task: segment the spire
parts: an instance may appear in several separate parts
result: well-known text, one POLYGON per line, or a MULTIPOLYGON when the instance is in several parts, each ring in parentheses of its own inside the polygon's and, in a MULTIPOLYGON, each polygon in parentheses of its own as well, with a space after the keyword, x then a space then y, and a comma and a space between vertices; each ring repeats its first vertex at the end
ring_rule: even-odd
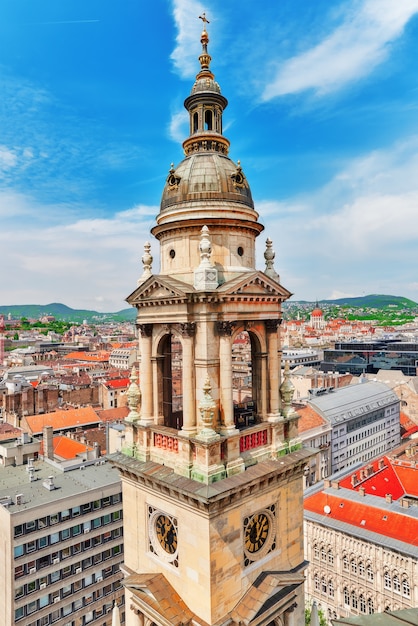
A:
POLYGON ((209 23, 204 12, 200 17, 204 25, 201 35, 202 52, 199 57, 200 69, 197 75, 189 97, 185 99, 184 106, 189 111, 190 119, 190 136, 182 143, 186 155, 199 151, 213 151, 228 154, 230 142, 222 135, 222 114, 228 103, 226 98, 222 95, 220 87, 210 69, 211 57, 208 50, 209 37, 205 25, 209 23))
MULTIPOLYGON (((212 59, 208 52, 207 47, 209 40, 208 34, 206 30, 206 23, 210 23, 209 22, 206 17, 205 13, 198 17, 203 20, 203 30, 201 34, 202 54, 198 57, 201 65, 201 72, 205 72, 210 75, 213 80, 214 76, 209 70, 210 63, 212 59)), ((197 77, 198 79, 199 75, 198 73, 197 77)))

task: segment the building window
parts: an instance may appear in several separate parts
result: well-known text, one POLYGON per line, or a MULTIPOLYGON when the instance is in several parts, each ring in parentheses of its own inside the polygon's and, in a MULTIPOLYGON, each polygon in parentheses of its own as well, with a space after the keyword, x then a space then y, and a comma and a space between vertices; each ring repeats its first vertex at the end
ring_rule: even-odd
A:
POLYGON ((385 571, 384 576, 384 588, 387 589, 391 589, 391 579, 390 575, 388 571, 385 571))
POLYGON ((348 571, 349 569, 349 560, 346 554, 345 556, 344 554, 343 559, 343 567, 344 571, 348 571))
POLYGON ((37 604, 36 600, 33 601, 27 604, 27 613, 28 615, 34 613, 37 609, 37 604))
POLYGON ((15 619, 16 621, 24 617, 24 609, 25 608, 21 607, 15 610, 15 619))
POLYGON ((32 581, 27 584, 27 592, 28 594, 34 592, 36 589, 36 581, 32 581))
POLYGON ((394 592, 400 593, 401 589, 401 586, 399 578, 396 574, 393 578, 393 588, 394 592))
POLYGON ((14 549, 14 558, 19 558, 17 557, 23 556, 24 552, 24 545, 19 545, 21 546, 16 546, 14 549))
POLYGON ((24 529, 23 525, 17 525, 14 529, 14 537, 22 536, 24 533, 24 529))
POLYGON ((321 550, 321 560, 326 561, 326 552, 324 547, 322 547, 321 550))
POLYGON ((44 536, 46 537, 43 537, 39 538, 38 543, 38 548, 41 549, 45 547, 47 547, 48 543, 48 537, 44 536))
POLYGON ((409 582, 405 577, 402 581, 402 594, 406 597, 410 597, 410 587, 409 582))
POLYGON ((323 579, 322 577, 321 584, 322 593, 326 594, 327 592, 327 583, 324 577, 323 579))
POLYGON ((46 528, 48 525, 48 518, 46 517, 41 517, 43 518, 39 518, 38 523, 38 528, 41 529, 46 528))
POLYGON ((351 572, 354 574, 358 573, 357 572, 357 564, 355 559, 352 559, 351 562, 351 572))
POLYGON ((365 573, 365 567, 363 562, 361 561, 359 561, 358 566, 358 570, 359 576, 364 577, 365 573))
POLYGON ((334 598, 334 587, 332 579, 330 579, 328 585, 328 592, 330 597, 333 598, 334 598))
POLYGON ((370 598, 369 598, 367 603, 368 605, 368 613, 370 614, 374 613, 374 604, 372 599, 370 598))
POLYGON ((24 596, 24 587, 23 585, 18 587, 15 590, 15 599, 16 599, 20 598, 24 596))
POLYGON ((358 605, 358 602, 356 593, 353 591, 351 594, 351 604, 352 608, 353 608, 357 609, 358 605))
POLYGON ((331 550, 329 550, 328 553, 328 563, 332 565, 334 562, 334 558, 333 554, 331 550))
POLYGON ((372 567, 369 565, 367 568, 367 578, 369 581, 373 581, 374 579, 374 573, 372 567))
POLYGON ((359 600, 360 612, 365 613, 366 613, 366 602, 364 596, 361 594, 359 598, 359 600))

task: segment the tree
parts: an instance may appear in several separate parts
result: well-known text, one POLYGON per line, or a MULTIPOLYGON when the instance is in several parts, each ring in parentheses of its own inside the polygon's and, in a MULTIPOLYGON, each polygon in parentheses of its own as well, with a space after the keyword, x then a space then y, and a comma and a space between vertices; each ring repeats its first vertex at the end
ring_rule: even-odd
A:
MULTIPOLYGON (((323 609, 318 608, 318 612, 319 622, 320 626, 328 626, 328 623, 326 618, 322 610, 323 609)), ((311 608, 309 607, 305 609, 305 626, 310 626, 311 622, 311 608)))

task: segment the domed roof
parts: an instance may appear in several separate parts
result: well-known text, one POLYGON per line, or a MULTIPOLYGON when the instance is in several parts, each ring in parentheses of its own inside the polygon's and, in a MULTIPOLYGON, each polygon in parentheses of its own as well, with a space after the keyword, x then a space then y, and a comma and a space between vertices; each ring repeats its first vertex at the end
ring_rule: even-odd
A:
POLYGON ((311 313, 311 317, 322 317, 323 315, 323 311, 319 308, 315 308, 311 313))
POLYGON ((208 75, 207 77, 201 77, 196 80, 191 90, 192 95, 198 92, 214 92, 220 94, 221 92, 220 85, 216 82, 212 76, 208 75))
POLYGON ((253 209, 254 207, 250 188, 239 163, 237 165, 227 156, 218 152, 197 152, 185 158, 176 168, 171 168, 162 194, 161 211, 173 205, 181 205, 185 203, 195 203, 200 200, 211 201, 236 202, 241 203, 253 209))

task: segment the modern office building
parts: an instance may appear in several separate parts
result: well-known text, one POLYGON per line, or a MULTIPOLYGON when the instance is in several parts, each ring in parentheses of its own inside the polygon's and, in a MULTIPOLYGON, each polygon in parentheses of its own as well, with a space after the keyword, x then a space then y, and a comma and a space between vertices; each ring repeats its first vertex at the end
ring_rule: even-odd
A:
MULTIPOLYGON (((0 467, 0 533, 2 544, 0 555, 0 619, 2 626, 86 626, 111 626, 113 602, 123 603, 120 566, 123 559, 123 522, 121 484, 118 472, 102 459, 87 463, 77 461, 60 465, 52 461, 28 458, 24 453, 15 458, 16 464, 0 467)), ((20 443, 33 453, 34 440, 20 443)), ((120 611, 124 623, 124 607, 120 611)), ((14 442, 10 442, 9 449, 13 449, 14 442)), ((2 449, 8 446, 3 442, 2 449)))
POLYGON ((390 451, 400 444, 400 402, 398 397, 386 384, 375 381, 367 381, 334 390, 312 390, 312 394, 308 404, 313 409, 331 425, 331 465, 329 469, 331 474, 360 462, 365 462, 377 456, 390 451))
POLYGON ((343 373, 348 372, 354 375, 358 376, 364 373, 377 373, 380 369, 387 370, 393 369, 402 371, 406 376, 416 376, 418 371, 418 344, 411 342, 402 342, 394 340, 380 340, 372 342, 336 342, 334 349, 325 349, 321 367, 322 371, 335 371, 343 373))

